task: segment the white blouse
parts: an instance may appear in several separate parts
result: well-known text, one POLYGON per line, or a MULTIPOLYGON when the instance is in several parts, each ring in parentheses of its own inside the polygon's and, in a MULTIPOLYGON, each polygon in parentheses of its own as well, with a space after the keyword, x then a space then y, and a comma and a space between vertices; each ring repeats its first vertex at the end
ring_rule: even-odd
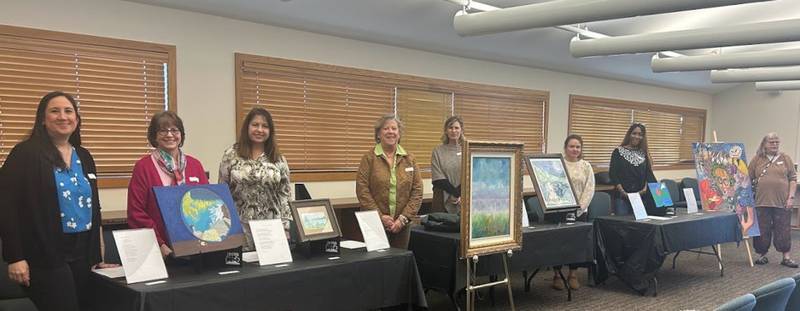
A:
POLYGON ((591 164, 587 161, 581 159, 575 162, 571 162, 565 159, 566 168, 567 168, 571 182, 581 208, 580 209, 577 214, 579 216, 586 212, 595 192, 595 184, 594 173, 591 164))

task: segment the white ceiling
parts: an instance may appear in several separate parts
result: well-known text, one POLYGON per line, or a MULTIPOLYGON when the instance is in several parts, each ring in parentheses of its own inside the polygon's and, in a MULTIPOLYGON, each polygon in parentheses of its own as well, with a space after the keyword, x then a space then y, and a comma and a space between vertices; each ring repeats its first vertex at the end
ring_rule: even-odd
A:
MULTIPOLYGON (((458 37, 452 26, 453 15, 461 8, 455 4, 441 0, 127 0, 136 2, 185 10, 301 30, 457 56, 572 73, 709 93, 716 93, 734 85, 726 84, 711 84, 708 71, 672 73, 653 73, 650 67, 651 54, 644 54, 576 59, 569 54, 569 41, 575 34, 554 28, 547 28, 471 37, 458 37)), ((800 0, 776 0, 742 5, 587 23, 590 30, 613 36, 719 26, 796 18, 800 18, 800 0)), ((800 46, 795 43, 734 47, 713 50, 679 51, 689 54, 777 49, 800 46)), ((509 7, 547 1, 539 0, 485 0, 481 2, 499 7, 509 7)))

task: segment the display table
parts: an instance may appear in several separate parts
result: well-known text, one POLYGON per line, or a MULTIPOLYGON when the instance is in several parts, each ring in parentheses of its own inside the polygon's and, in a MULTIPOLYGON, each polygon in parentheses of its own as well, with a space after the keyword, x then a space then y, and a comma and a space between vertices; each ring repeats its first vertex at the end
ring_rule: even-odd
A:
POLYGON ((610 275, 615 275, 633 289, 643 295, 651 285, 657 290, 656 274, 668 254, 724 243, 741 241, 742 236, 738 218, 734 212, 707 212, 688 216, 685 210, 678 209, 678 216, 667 220, 656 220, 636 221, 633 216, 603 216, 595 219, 598 253, 598 269, 596 281, 602 282, 610 275))
POLYGON ((125 284, 124 278, 112 280, 92 273, 92 292, 98 305, 97 310, 125 311, 130 310, 306 310, 365 310, 404 304, 423 307, 427 306, 426 300, 413 255, 410 251, 397 249, 367 253, 364 248, 356 250, 343 250, 339 260, 330 260, 325 256, 308 259, 295 255, 295 261, 286 267, 262 266, 247 264, 241 267, 229 267, 197 273, 187 266, 168 267, 169 277, 166 283, 147 286, 143 283, 125 284), (219 275, 218 271, 239 270, 239 273, 219 275))
MULTIPOLYGON (((514 252, 510 259, 510 271, 533 271, 538 268, 575 263, 592 262, 594 258, 593 226, 589 223, 579 222, 572 225, 535 224, 535 228, 522 228, 523 240, 522 249, 514 252)), ((412 228, 409 249, 413 251, 417 261, 423 286, 427 289, 434 289, 447 293, 453 301, 457 291, 465 288, 465 260, 459 260, 460 234, 428 231, 419 226, 412 228)), ((476 272, 477 276, 496 275, 503 275, 502 257, 498 254, 480 257, 476 272)))

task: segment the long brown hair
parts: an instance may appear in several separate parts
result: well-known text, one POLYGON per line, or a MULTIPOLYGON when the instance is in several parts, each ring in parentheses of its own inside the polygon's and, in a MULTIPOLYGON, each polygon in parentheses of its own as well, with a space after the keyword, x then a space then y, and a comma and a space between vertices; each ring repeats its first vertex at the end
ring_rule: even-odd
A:
POLYGON ((53 166, 64 169, 67 166, 57 148, 53 143, 44 124, 46 116, 46 108, 51 100, 58 97, 65 97, 71 104, 75 112, 77 121, 76 128, 68 139, 69 143, 73 146, 81 146, 81 135, 80 131, 81 123, 81 118, 76 100, 69 94, 59 91, 53 91, 43 96, 38 105, 35 120, 28 140, 37 143, 42 150, 42 153, 46 161, 53 166))
POLYGON ((280 161, 281 155, 275 137, 276 133, 273 120, 269 111, 261 107, 254 107, 246 116, 241 126, 238 140, 235 146, 238 155, 245 159, 250 159, 252 150, 252 142, 249 137, 249 125, 256 116, 262 116, 267 122, 269 130, 269 134, 264 143, 264 152, 267 157, 272 163, 276 163, 280 161))
POLYGON ((465 140, 464 131, 464 124, 462 119, 459 115, 455 115, 450 117, 444 122, 443 131, 442 135, 441 140, 443 144, 449 144, 449 138, 447 132, 448 128, 454 123, 458 122, 461 128, 461 134, 458 140, 458 144, 463 144, 465 140))

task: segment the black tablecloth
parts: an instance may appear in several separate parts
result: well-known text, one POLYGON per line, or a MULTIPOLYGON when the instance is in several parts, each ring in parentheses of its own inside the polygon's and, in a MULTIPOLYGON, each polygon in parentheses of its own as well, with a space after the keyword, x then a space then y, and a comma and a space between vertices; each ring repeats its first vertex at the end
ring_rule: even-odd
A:
POLYGON ((646 290, 668 254, 681 251, 730 242, 739 242, 742 238, 738 217, 733 212, 709 212, 691 215, 679 210, 678 216, 667 220, 657 220, 637 221, 631 216, 605 216, 596 218, 594 223, 597 236, 598 257, 598 269, 595 281, 603 282, 609 273, 617 276, 634 289, 641 292, 646 290))
POLYGON ((295 261, 286 267, 262 266, 247 264, 242 267, 229 267, 221 270, 241 270, 238 274, 218 275, 219 270, 195 273, 190 267, 169 267, 169 278, 166 283, 149 286, 142 283, 126 285, 123 278, 114 280, 98 275, 92 277, 93 293, 97 299, 98 310, 192 310, 223 310, 228 311, 251 310, 365 310, 403 304, 427 307, 426 299, 412 253, 406 250, 390 249, 383 252, 366 252, 363 248, 358 250, 343 250, 339 260, 329 260, 327 256, 308 259, 295 257, 295 261))
MULTIPOLYGON (((578 222, 572 225, 557 225, 553 224, 535 225, 535 228, 522 228, 523 240, 522 249, 514 252, 509 262, 511 271, 519 271, 564 264, 590 262, 594 260, 593 226, 589 223, 578 222)), ((421 227, 412 227, 409 249, 413 251, 416 258, 423 285, 426 289, 435 289, 451 294, 465 287, 465 264, 463 260, 459 260, 460 234, 428 231, 421 227)), ((480 257, 476 271, 478 275, 503 275, 502 257, 498 254, 480 257)))

